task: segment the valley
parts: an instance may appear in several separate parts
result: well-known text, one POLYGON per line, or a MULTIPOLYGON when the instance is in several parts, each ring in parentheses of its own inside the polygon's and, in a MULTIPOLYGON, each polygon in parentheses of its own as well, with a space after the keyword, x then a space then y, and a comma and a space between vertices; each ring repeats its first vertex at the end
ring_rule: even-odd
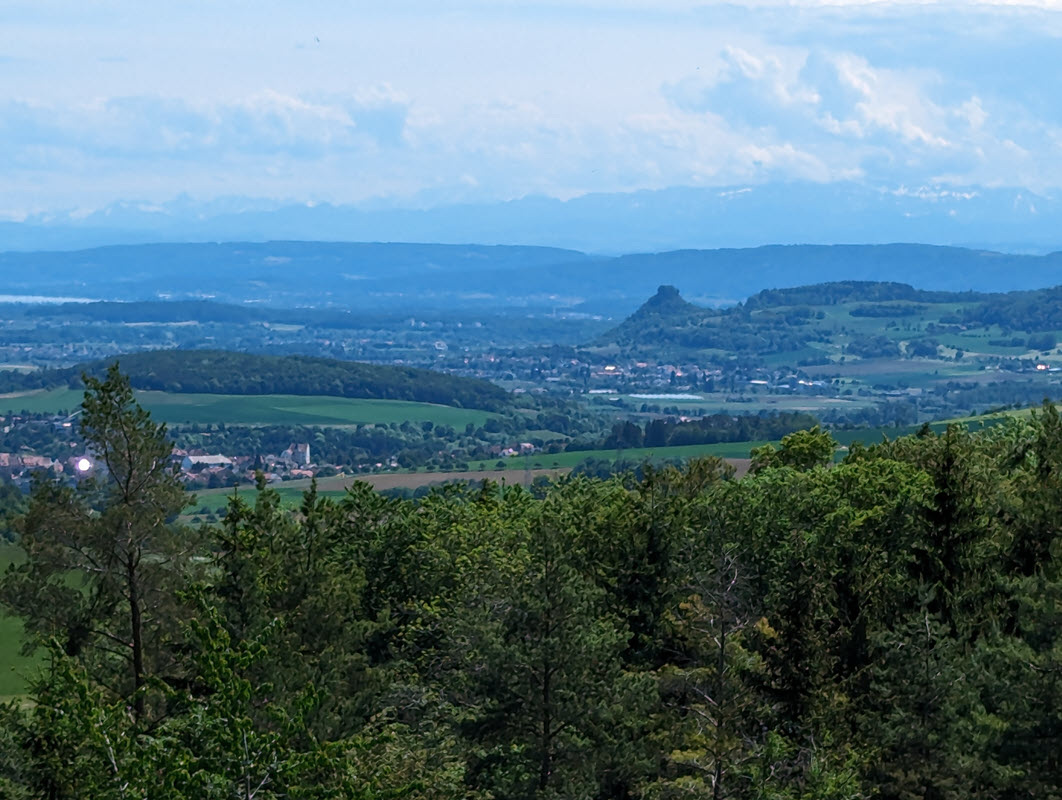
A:
MULTIPOLYGON (((503 470, 522 482, 528 469, 608 470, 636 467, 640 459, 677 463, 702 454, 744 460, 754 446, 819 423, 845 445, 1002 408, 1026 408, 1062 394, 1060 289, 980 292, 920 288, 898 282, 844 280, 756 291, 738 303, 716 308, 689 302, 678 288, 664 283, 627 316, 495 310, 489 313, 412 309, 408 316, 334 308, 276 307, 199 300, 8 305, 0 322, 0 350, 12 366, 0 372, 0 412, 8 421, 0 445, 6 473, 25 487, 33 470, 46 463, 71 469, 80 449, 76 433, 82 371, 98 375, 114 357, 131 379, 139 403, 171 428, 181 458, 215 458, 184 473, 190 489, 208 490, 253 483, 253 471, 263 467, 273 482, 305 481, 309 476, 450 474, 503 470), (771 435, 743 434, 749 420, 768 418, 780 423, 771 435), (282 454, 305 442, 313 457, 294 460, 282 454)), ((456 269, 476 260, 482 270, 518 270, 522 259, 571 258, 568 251, 443 249, 440 263, 456 269)), ((374 246, 367 251, 415 283, 430 246, 374 246)), ((889 270, 889 248, 846 248, 855 257, 889 270)), ((984 258, 971 251, 916 247, 937 258, 984 258)), ((737 260, 793 251, 784 249, 730 254, 737 260)), ((358 248, 334 248, 327 265, 358 248)), ((662 260, 695 263, 695 253, 662 260)), ((544 289, 560 292, 543 270, 544 289)))

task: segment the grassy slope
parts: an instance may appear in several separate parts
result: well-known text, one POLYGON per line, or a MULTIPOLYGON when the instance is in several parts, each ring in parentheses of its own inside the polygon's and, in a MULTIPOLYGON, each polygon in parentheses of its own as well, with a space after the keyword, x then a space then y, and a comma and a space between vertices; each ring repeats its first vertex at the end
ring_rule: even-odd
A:
MULTIPOLYGON (((5 615, 0 611, 0 703, 13 696, 21 694, 25 690, 27 674, 38 664, 38 659, 21 655, 20 650, 22 643, 22 625, 19 619, 5 615)), ((12 564, 22 560, 23 554, 19 547, 3 543, 0 547, 0 572, 4 572, 12 564)))
POLYGON ((35 391, 23 393, 13 393, 0 396, 0 414, 7 414, 23 412, 38 413, 55 413, 61 411, 70 413, 78 409, 83 399, 85 393, 81 390, 63 389, 55 389, 47 391, 35 391))
MULTIPOLYGON (((479 426, 494 414, 483 411, 407 401, 358 399, 318 396, 264 395, 175 394, 153 391, 136 392, 138 401, 158 420, 170 423, 280 424, 327 426, 366 423, 380 424, 429 421, 462 429, 469 423, 479 426)), ((80 390, 57 389, 48 391, 0 398, 0 413, 73 411, 79 407, 84 394, 80 390)))
MULTIPOLYGON (((620 457, 628 461, 684 459, 712 455, 729 459, 747 459, 752 449, 769 443, 764 441, 752 441, 671 447, 626 449, 622 451, 607 450, 574 451, 555 454, 537 453, 531 455, 526 461, 531 468, 568 468, 573 467, 587 458, 614 460, 620 457)), ((844 447, 858 441, 868 445, 881 441, 884 435, 891 439, 914 433, 919 429, 920 425, 905 427, 864 428, 851 430, 831 431, 831 435, 844 447)), ((931 423, 931 428, 939 434, 951 423, 965 424, 973 428, 998 424, 1010 416, 1026 416, 1034 409, 1024 409, 983 416, 965 417, 931 423)), ((505 460, 511 470, 523 470, 525 457, 514 457, 505 460)), ((469 464, 473 469, 490 468, 497 464, 497 458, 469 464)))
MULTIPOLYGON (((233 492, 232 488, 221 490, 206 490, 196 493, 196 502, 186 509, 182 518, 195 523, 204 507, 211 512, 216 513, 227 507, 233 492)), ((298 486, 280 485, 269 486, 278 492, 281 498, 282 505, 289 508, 297 507, 301 503, 305 488, 300 481, 298 486)), ((248 503, 253 505, 255 501, 256 491, 252 486, 241 486, 238 493, 241 498, 248 503)), ((318 492, 319 496, 337 499, 346 494, 346 490, 324 490, 318 492)))

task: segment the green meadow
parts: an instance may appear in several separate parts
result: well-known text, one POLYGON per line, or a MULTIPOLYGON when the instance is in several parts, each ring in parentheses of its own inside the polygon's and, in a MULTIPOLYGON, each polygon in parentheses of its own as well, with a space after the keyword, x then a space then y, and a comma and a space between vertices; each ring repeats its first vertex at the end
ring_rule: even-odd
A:
MULTIPOLYGON (((29 674, 39 661, 36 657, 21 655, 23 627, 21 621, 0 611, 0 703, 24 692, 29 674)), ((8 544, 0 544, 0 574, 6 571, 10 565, 22 561, 25 555, 18 547, 8 544)))
POLYGON ((83 390, 61 389, 10 394, 0 397, 0 414, 9 414, 22 412, 39 413, 56 413, 61 411, 71 413, 79 408, 84 396, 83 390))
MULTIPOLYGON (((140 391, 135 393, 138 402, 158 420, 173 424, 296 425, 331 426, 431 421, 437 425, 446 425, 462 429, 469 423, 479 426, 494 414, 490 412, 408 401, 347 398, 320 396, 193 394, 140 391)), ((57 389, 0 398, 0 415, 27 411, 39 413, 72 412, 79 407, 84 394, 79 390, 57 389)))
MULTIPOLYGON (((777 442, 752 441, 669 447, 571 451, 554 454, 540 453, 503 459, 510 470, 524 469, 525 463, 532 468, 571 468, 588 458, 607 460, 647 461, 656 462, 691 459, 696 457, 713 456, 729 459, 747 459, 752 450, 765 444, 778 444, 777 442)), ((829 431, 842 448, 858 441, 868 445, 882 441, 883 436, 892 439, 917 432, 921 425, 900 427, 879 427, 829 431)), ((942 433, 949 424, 962 424, 974 429, 999 424, 1011 416, 1026 416, 1035 409, 1024 409, 987 415, 974 416, 938 421, 929 424, 936 433, 942 433)), ((494 469, 498 459, 470 462, 471 469, 494 469)))
MULTIPOLYGON (((712 455, 730 459, 747 459, 751 449, 767 443, 758 441, 669 447, 574 451, 553 454, 541 453, 500 459, 504 464, 504 469, 518 483, 527 468, 536 470, 569 469, 589 458, 612 461, 619 459, 640 463, 646 461, 657 463, 712 455)), ((468 469, 453 473, 443 471, 427 472, 423 470, 408 474, 408 485, 412 488, 423 483, 423 478, 430 476, 433 481, 446 481, 456 474, 475 476, 478 472, 497 480, 498 458, 470 462, 468 469)), ((233 492, 232 488, 197 491, 196 501, 184 511, 185 518, 199 516, 203 509, 215 513, 226 507, 233 492)), ((284 484, 274 484, 269 487, 277 491, 284 507, 296 507, 301 503, 304 491, 309 487, 306 479, 284 484)), ((241 486, 238 491, 240 496, 249 503, 254 503, 255 491, 251 486, 241 486)), ((329 497, 342 497, 346 491, 321 488, 319 495, 329 497)), ((336 479, 328 478, 320 481, 323 488, 336 479)), ((397 483, 404 483, 401 474, 393 473, 397 483)))
POLYGON ((668 396, 664 393, 657 397, 640 397, 633 395, 599 395, 595 398, 615 398, 622 399, 628 406, 636 409, 644 405, 662 408, 678 407, 679 411, 709 414, 722 413, 734 415, 754 413, 761 411, 805 411, 813 414, 826 409, 853 409, 873 406, 874 398, 854 397, 824 397, 798 394, 788 395, 762 392, 749 392, 741 396, 722 393, 708 393, 688 392, 700 396, 696 399, 689 398, 683 399, 668 396))

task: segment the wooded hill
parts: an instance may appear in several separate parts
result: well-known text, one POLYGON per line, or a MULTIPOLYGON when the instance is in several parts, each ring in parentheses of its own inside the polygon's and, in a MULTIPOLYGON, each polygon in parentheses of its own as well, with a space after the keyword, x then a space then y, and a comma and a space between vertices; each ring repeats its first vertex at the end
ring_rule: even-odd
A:
POLYGON ((370 364, 304 356, 270 356, 211 350, 162 350, 131 354, 63 369, 45 370, 26 374, 2 373, 0 383, 5 391, 63 386, 80 387, 82 373, 97 376, 104 373, 108 365, 117 360, 135 389, 174 392, 249 395, 280 394, 358 398, 404 400, 494 411, 504 408, 508 402, 508 392, 486 381, 453 376, 417 368, 370 364))
POLYGON ((950 347, 963 347, 962 339, 969 340, 970 351, 986 345, 985 353, 1016 356, 1054 347, 1054 334, 1062 329, 1062 287, 1007 293, 925 291, 896 282, 842 281, 784 289, 763 290, 734 307, 719 309, 702 307, 684 300, 674 286, 660 286, 657 293, 618 326, 599 337, 591 347, 616 348, 634 354, 674 355, 713 351, 722 356, 753 356, 818 351, 821 357, 847 355, 862 357, 935 357, 944 340, 951 338, 950 347))

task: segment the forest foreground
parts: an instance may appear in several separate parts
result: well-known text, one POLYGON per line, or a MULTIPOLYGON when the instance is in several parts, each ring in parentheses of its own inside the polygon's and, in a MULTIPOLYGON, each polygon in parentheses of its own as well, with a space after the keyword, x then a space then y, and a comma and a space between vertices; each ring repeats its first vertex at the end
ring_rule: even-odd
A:
POLYGON ((236 497, 220 525, 189 528, 172 523, 190 501, 170 467, 167 431, 136 405, 128 380, 115 369, 88 383, 80 426, 97 459, 94 472, 76 485, 39 482, 17 527, 26 559, 3 575, 0 598, 47 656, 28 693, 0 710, 0 796, 15 798, 451 798, 667 798, 1062 797, 1061 627, 1062 420, 1054 406, 977 432, 956 426, 853 449, 833 466, 834 441, 816 428, 754 451, 749 474, 740 479, 718 458, 602 480, 579 477, 525 487, 448 487, 419 500, 387 498, 358 483, 338 500, 309 491, 295 512, 264 486, 252 506, 236 497))

